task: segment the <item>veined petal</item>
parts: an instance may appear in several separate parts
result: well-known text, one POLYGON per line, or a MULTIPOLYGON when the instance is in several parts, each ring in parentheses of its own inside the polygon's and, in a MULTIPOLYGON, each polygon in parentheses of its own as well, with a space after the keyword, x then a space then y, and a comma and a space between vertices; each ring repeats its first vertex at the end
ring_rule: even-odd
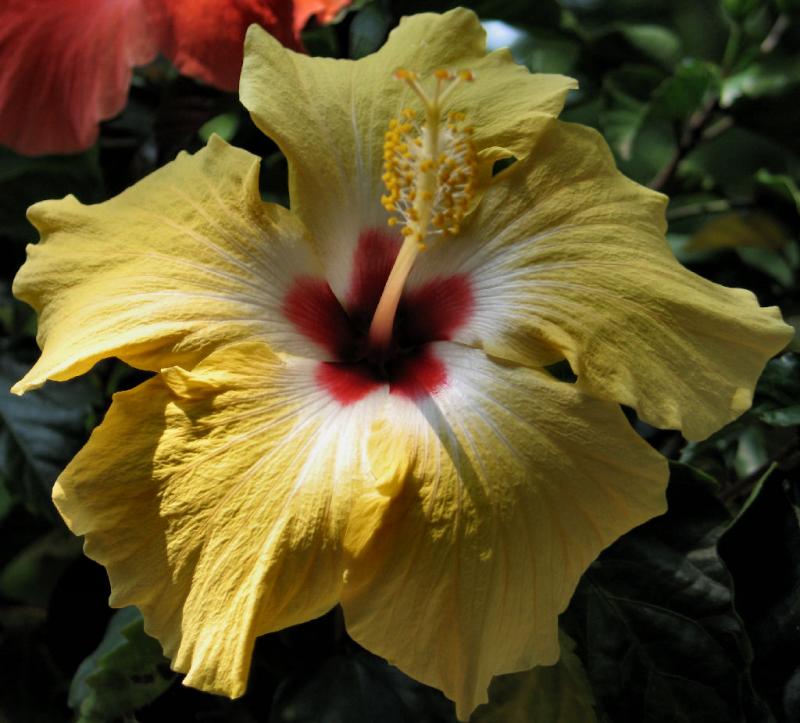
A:
POLYGON ((161 642, 175 669, 186 674, 186 685, 234 697, 244 693, 255 636, 319 616, 338 602, 342 580, 343 535, 362 480, 360 447, 368 436, 371 401, 343 409, 320 390, 314 379, 315 362, 294 358, 282 363, 262 343, 231 345, 208 356, 191 372, 171 367, 133 391, 117 394, 104 421, 58 479, 53 500, 74 534, 85 535, 85 553, 107 567, 112 587, 112 606, 137 605, 144 615, 146 630, 161 642))
POLYGON ((531 75, 504 50, 486 55, 484 31, 474 13, 461 8, 442 15, 422 14, 403 19, 379 52, 357 61, 312 58, 290 52, 259 28, 251 28, 247 36, 240 94, 257 125, 279 144, 289 161, 291 203, 315 238, 333 290, 342 299, 350 276, 353 251, 363 229, 384 226, 388 217, 379 202, 382 192, 383 137, 389 123, 406 106, 416 107, 420 102, 406 84, 393 79, 392 72, 404 66, 424 77, 441 68, 470 68, 479 80, 456 87, 445 104, 449 109, 465 112, 474 128, 474 139, 482 160, 484 178, 494 159, 503 155, 525 156, 532 145, 531 120, 542 115, 557 115, 574 80, 558 75, 531 75))
POLYGON ((150 61, 156 54, 157 35, 151 31, 143 0, 37 0, 4 0, 0 26, 0 143, 22 153, 33 155, 76 152, 91 146, 97 137, 99 121, 117 115, 125 105, 133 67, 150 61))
MULTIPOLYGON (((448 383, 429 398, 403 404, 398 399, 383 435, 372 435, 369 451, 373 472, 383 483, 383 494, 393 496, 380 527, 367 538, 347 538, 351 555, 342 601, 348 631, 360 644, 381 655, 413 677, 441 689, 455 701, 462 720, 485 699, 491 676, 555 662, 559 656, 557 616, 565 609, 581 574, 602 549, 626 531, 665 510, 666 462, 632 431, 618 406, 586 396, 573 385, 558 382, 542 371, 496 363, 480 351, 445 342, 433 345, 433 352, 447 367, 448 383)), ((356 509, 377 503, 378 494, 362 496, 356 509)))
POLYGON ((281 311, 287 288, 297 274, 321 275, 301 224, 286 209, 262 202, 258 188, 259 159, 214 137, 206 148, 192 156, 184 154, 109 201, 85 207, 74 198, 39 203, 29 209, 29 218, 42 234, 40 243, 28 247, 28 259, 14 281, 14 293, 39 311, 39 342, 43 356, 14 390, 19 393, 42 384, 47 379, 63 380, 82 373, 103 357, 117 356, 134 366, 154 370, 175 364, 189 366, 217 345, 244 339, 263 339, 280 350, 317 355, 314 345, 299 334, 281 311))
POLYGON ((761 308, 751 292, 716 285, 683 268, 673 256, 664 238, 666 198, 629 180, 616 170, 611 154, 601 136, 589 128, 544 119, 536 145, 527 159, 521 160, 488 191, 475 213, 463 224, 460 236, 434 245, 416 267, 408 286, 425 283, 444 269, 468 277, 474 304, 470 318, 453 339, 484 348, 489 354, 536 367, 565 357, 578 377, 578 386, 595 396, 630 405, 646 421, 658 427, 681 429, 688 439, 703 439, 750 407, 753 387, 768 358, 779 351, 791 337, 792 329, 782 322, 777 307, 761 308))

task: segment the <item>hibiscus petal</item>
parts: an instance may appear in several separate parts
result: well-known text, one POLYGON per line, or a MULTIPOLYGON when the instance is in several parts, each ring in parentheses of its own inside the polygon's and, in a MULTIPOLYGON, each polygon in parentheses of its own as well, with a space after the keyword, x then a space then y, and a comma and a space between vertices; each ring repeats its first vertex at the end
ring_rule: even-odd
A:
POLYGON ((467 275, 475 301, 470 319, 453 339, 482 347, 490 354, 537 367, 565 357, 577 375, 579 387, 594 395, 634 407, 644 420, 661 428, 680 428, 688 439, 703 439, 750 407, 753 387, 766 361, 791 339, 792 329, 782 322, 777 307, 761 308, 751 292, 716 285, 690 272, 677 262, 664 239, 666 198, 631 181, 618 172, 605 142, 597 132, 584 127, 546 120, 537 134, 538 142, 528 158, 517 163, 485 195, 477 211, 463 224, 460 236, 435 245, 418 262, 409 286, 422 284, 443 271, 467 275))
POLYGON ((86 536, 85 553, 108 568, 114 606, 137 605, 144 615, 146 630, 161 642, 175 669, 187 673, 185 684, 233 697, 244 693, 255 636, 317 617, 337 603, 342 583, 343 534, 361 481, 359 446, 369 433, 367 408, 380 398, 343 409, 320 390, 314 379, 315 362, 293 359, 283 364, 263 344, 236 344, 207 356, 191 373, 172 367, 132 391, 116 395, 105 420, 59 478, 54 489, 54 501, 73 533, 86 536))
POLYGON ((125 105, 133 66, 149 62, 156 54, 156 35, 149 29, 148 18, 141 0, 37 0, 4 0, 0 30, 0 143, 24 154, 73 153, 89 147, 97 138, 99 121, 117 115, 125 105))
POLYGON ((166 0, 148 0, 152 4, 163 6, 164 12, 161 43, 161 50, 183 73, 225 90, 233 91, 237 89, 242 65, 244 37, 247 29, 252 23, 261 26, 281 43, 289 47, 300 49, 299 36, 295 30, 295 11, 292 4, 279 0, 166 0))
POLYGON ((29 218, 39 230, 43 240, 28 248, 28 259, 14 281, 14 294, 38 310, 41 359, 14 389, 18 393, 40 385, 47 379, 63 380, 81 374, 102 358, 116 356, 137 367, 154 370, 175 364, 190 365, 217 345, 243 339, 263 339, 279 350, 319 355, 314 344, 300 335, 282 311, 286 290, 296 274, 321 275, 301 226, 288 210, 261 201, 258 187, 259 159, 246 152, 232 147, 215 137, 206 148, 192 156, 184 154, 106 203, 84 206, 73 197, 36 204, 29 211, 29 218))
POLYGON ((441 15, 423 14, 403 19, 378 52, 357 62, 307 57, 287 50, 259 28, 251 28, 247 36, 240 94, 243 104, 249 109, 257 126, 277 142, 289 160, 291 204, 316 239, 333 290, 343 299, 351 275, 352 257, 361 230, 385 226, 387 218, 379 200, 384 190, 382 179, 383 137, 389 122, 406 106, 419 107, 419 102, 406 84, 391 78, 397 67, 409 67, 424 77, 439 68, 471 68, 479 80, 456 87, 446 104, 451 109, 465 112, 475 130, 474 139, 483 159, 483 177, 495 158, 505 155, 524 156, 533 144, 529 126, 532 119, 542 115, 558 115, 568 89, 575 87, 575 81, 560 75, 530 74, 504 50, 485 55, 485 34, 475 14, 463 8, 441 15))
MULTIPOLYGON (((635 434, 618 406, 586 396, 573 385, 556 381, 544 372, 496 363, 479 351, 444 342, 432 346, 447 368, 449 383, 426 400, 395 404, 383 435, 373 434, 369 449, 373 470, 384 486, 371 497, 394 496, 380 527, 368 535, 347 537, 351 555, 342 602, 348 631, 361 644, 384 657, 415 678, 439 688, 455 701, 460 719, 485 700, 491 676, 555 662, 559 654, 557 617, 565 608, 583 571, 602 549, 631 528, 665 511, 666 461, 635 434)), ((371 496, 365 494, 357 506, 368 508, 371 496)))
POLYGON ((350 4, 350 0, 295 0, 293 4, 295 13, 294 22, 294 26, 295 32, 298 36, 312 16, 316 16, 318 22, 323 23, 329 23, 334 20, 338 13, 350 4))

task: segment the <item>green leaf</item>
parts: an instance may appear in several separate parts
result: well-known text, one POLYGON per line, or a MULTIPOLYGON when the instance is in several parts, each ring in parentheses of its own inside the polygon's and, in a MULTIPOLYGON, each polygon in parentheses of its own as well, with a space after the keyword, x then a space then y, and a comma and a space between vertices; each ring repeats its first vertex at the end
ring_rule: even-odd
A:
POLYGON ((656 64, 665 69, 670 69, 680 60, 682 52, 681 41, 675 33, 662 25, 640 24, 617 22, 592 33, 590 38, 594 51, 603 55, 629 59, 637 57, 656 64))
POLYGON ((769 249, 741 247, 736 249, 736 252, 745 263, 771 277, 784 287, 791 288, 794 284, 794 273, 783 256, 769 249))
POLYGON ((361 11, 357 13, 350 26, 349 49, 349 58, 358 59, 377 51, 385 40, 393 21, 391 14, 382 0, 377 0, 366 5, 361 11))
MULTIPOLYGON (((503 23, 498 23, 518 34, 510 44, 499 45, 498 47, 508 46, 515 60, 526 65, 531 72, 569 74, 574 73, 580 56, 580 45, 574 38, 562 32, 556 30, 540 29, 521 30, 512 28, 503 23)), ((483 24, 487 29, 491 28, 497 21, 491 21, 483 24)))
POLYGON ((84 442, 88 434, 87 425, 96 391, 87 377, 67 382, 47 384, 44 388, 29 392, 22 397, 11 394, 8 390, 30 367, 14 359, 8 351, 0 351, 0 478, 9 489, 18 495, 31 511, 55 519, 56 515, 50 499, 52 485, 59 473, 84 442))
POLYGON ((599 715, 614 721, 636 721, 640 723, 729 723, 733 721, 767 721, 771 719, 762 702, 755 696, 749 681, 750 649, 745 630, 734 609, 730 576, 716 551, 716 543, 730 516, 715 494, 715 482, 698 471, 680 464, 671 464, 668 512, 631 532, 605 551, 585 574, 562 623, 575 639, 595 695, 599 715))
POLYGON ((532 2, 525 0, 475 0, 467 4, 462 0, 439 0, 433 8, 430 0, 405 0, 401 3, 396 3, 395 8, 401 10, 403 15, 409 15, 420 12, 442 12, 468 4, 471 9, 483 20, 497 20, 527 28, 556 28, 561 23, 562 11, 558 0, 539 0, 532 2))
POLYGON ((275 692, 269 723, 316 723, 323 720, 327 723, 407 723, 421 718, 411 713, 415 700, 420 698, 420 692, 424 701, 429 690, 434 698, 425 701, 424 709, 430 711, 430 706, 438 701, 438 705, 445 713, 444 720, 451 720, 449 713, 453 706, 440 695, 409 679, 401 673, 376 657, 359 651, 349 654, 337 654, 325 660, 319 667, 284 680, 275 692))
POLYGON ((734 468, 739 478, 745 478, 762 468, 768 463, 770 457, 764 432, 761 428, 754 426, 746 426, 739 437, 734 460, 734 468))
POLYGON ((217 115, 206 122, 198 129, 198 135, 204 143, 208 142, 212 134, 216 134, 227 142, 231 141, 238 130, 240 124, 240 120, 238 114, 233 112, 228 112, 217 115))
POLYGON ((754 650, 753 679, 755 686, 782 720, 793 721, 800 719, 800 663, 797 652, 800 648, 800 485, 796 468, 793 473, 774 472, 759 482, 742 510, 721 539, 719 545, 720 554, 731 572, 736 590, 736 607, 746 624, 754 650))
POLYGON ((800 84, 800 55, 782 56, 768 56, 750 64, 741 70, 723 80, 722 84, 720 104, 724 108, 730 107, 738 100, 743 97, 754 99, 770 96, 776 96, 783 93, 793 86, 800 84))
POLYGON ((756 414, 760 420, 772 426, 778 426, 782 427, 789 426, 800 425, 800 404, 788 407, 761 411, 755 410, 756 414))
POLYGON ((756 173, 756 179, 759 184, 768 188, 783 198, 795 204, 798 214, 800 214, 800 189, 794 179, 790 176, 786 174, 774 174, 763 168, 756 173))
POLYGON ((75 674, 69 692, 69 705, 77 714, 77 723, 111 723, 151 702, 167 689, 175 677, 162 653, 159 643, 145 633, 141 615, 135 607, 129 607, 116 612, 109 623, 106 633, 98 648, 82 662, 75 674))
POLYGON ((790 173, 794 158, 785 146, 759 133, 738 127, 732 127, 720 136, 703 142, 684 160, 684 168, 693 169, 707 177, 706 183, 709 187, 715 186, 720 194, 730 199, 748 199, 753 197, 756 189, 756 173, 763 168, 769 168, 774 174, 790 173))
POLYGON ((687 121, 692 114, 701 108, 705 101, 717 90, 719 83, 719 70, 714 64, 688 59, 680 64, 673 75, 662 82, 654 91, 651 112, 656 116, 682 122, 687 121))
POLYGON ((762 0, 722 0, 723 6, 732 18, 741 21, 756 10, 760 8, 762 4, 762 0))
POLYGON ((634 143, 650 111, 650 99, 654 91, 662 81, 664 74, 646 66, 627 66, 619 70, 611 72, 606 75, 603 86, 606 108, 600 113, 600 121, 603 132, 607 140, 623 160, 628 160, 632 157, 634 143))
POLYGON ((560 634, 561 658, 555 666, 540 666, 525 672, 497 677, 493 680, 489 692, 490 701, 477 709, 470 720, 474 723, 593 723, 597 720, 594 712, 592 692, 581 662, 575 652, 575 643, 562 630, 560 634))
POLYGON ((65 528, 56 529, 41 537, 25 548, 4 567, 0 573, 0 595, 12 600, 34 606, 46 606, 61 574, 80 553, 82 545, 80 539, 68 533, 65 528))
POLYGON ((27 221, 25 213, 30 205, 43 199, 60 198, 70 193, 76 195, 82 202, 93 202, 102 199, 103 183, 96 150, 91 150, 76 156, 49 156, 33 158, 19 156, 4 148, 0 148, 0 185, 2 189, 0 196, 0 235, 9 237, 16 241, 25 242, 36 239, 36 231, 27 221))
POLYGON ((800 397, 800 356, 792 353, 786 353, 777 358, 770 360, 761 376, 757 388, 757 394, 768 398, 774 402, 783 406, 795 404, 800 397))

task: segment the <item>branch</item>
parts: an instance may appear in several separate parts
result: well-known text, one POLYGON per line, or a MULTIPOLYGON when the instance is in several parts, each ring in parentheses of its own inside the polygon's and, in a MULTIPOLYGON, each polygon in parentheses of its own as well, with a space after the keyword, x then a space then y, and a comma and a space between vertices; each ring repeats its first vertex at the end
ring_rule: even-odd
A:
POLYGON ((670 185, 680 163, 696 146, 703 137, 703 131, 719 105, 719 98, 714 96, 690 118, 673 155, 670 160, 659 172, 648 185, 652 190, 662 191, 670 185))

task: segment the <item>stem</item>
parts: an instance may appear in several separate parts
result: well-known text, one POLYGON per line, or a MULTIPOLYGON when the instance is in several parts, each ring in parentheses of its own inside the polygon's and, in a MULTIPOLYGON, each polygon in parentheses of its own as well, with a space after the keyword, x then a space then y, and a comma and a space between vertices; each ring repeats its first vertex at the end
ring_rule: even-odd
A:
POLYGON ((727 75, 733 67, 739 50, 742 33, 742 29, 738 21, 735 20, 730 23, 731 29, 724 51, 721 66, 721 70, 723 77, 727 75))
POLYGON ((778 44, 783 34, 790 25, 790 18, 786 13, 780 13, 770 31, 760 45, 760 51, 765 54, 771 53, 778 44))
POLYGON ((715 96, 708 101, 704 106, 691 117, 679 141, 676 149, 669 161, 659 172, 648 185, 652 190, 661 191, 670 185, 680 163, 696 146, 703 136, 705 127, 718 107, 719 98, 715 96))
POLYGON ((690 204, 667 210, 667 220, 672 221, 689 218, 710 213, 719 213, 731 210, 733 204, 725 199, 720 199, 703 202, 690 204))
POLYGON ((749 491, 756 482, 769 472, 770 474, 774 469, 778 468, 796 452, 798 448, 798 440, 794 439, 776 454, 771 459, 749 474, 729 487, 720 494, 722 501, 728 503, 732 502, 745 493, 749 491))

